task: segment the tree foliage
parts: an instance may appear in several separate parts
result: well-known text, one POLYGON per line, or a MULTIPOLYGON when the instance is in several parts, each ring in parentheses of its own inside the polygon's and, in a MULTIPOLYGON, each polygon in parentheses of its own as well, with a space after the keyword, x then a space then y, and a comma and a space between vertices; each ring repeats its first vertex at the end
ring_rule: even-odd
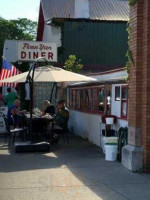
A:
POLYGON ((74 55, 70 55, 69 57, 65 62, 65 70, 72 71, 73 72, 80 73, 83 67, 82 63, 81 65, 81 60, 77 60, 76 56, 74 55))
POLYGON ((3 53, 3 49, 4 43, 6 39, 11 40, 34 40, 36 37, 37 26, 37 22, 29 20, 30 19, 23 18, 19 18, 15 20, 7 20, 1 17, 0 18, 0 52, 0 65, 1 63, 1 57, 3 53))
POLYGON ((20 40, 24 39, 29 40, 34 40, 36 39, 37 27, 37 22, 29 20, 29 19, 24 18, 20 18, 16 20, 12 20, 10 21, 16 25, 16 30, 20 31, 19 32, 19 34, 15 36, 20 40))
MULTIPOLYGON (((2 61, 3 49, 5 40, 35 40, 36 36, 37 28, 37 22, 24 18, 20 18, 15 20, 7 20, 1 17, 0 18, 0 58, 0 69, 2 65, 2 61)), ((25 102, 25 85, 23 84, 19 84, 19 89, 21 104, 21 108, 24 109, 28 109, 29 104, 26 100, 25 102)), ((15 66, 22 72, 23 72, 27 71, 29 67, 27 63, 22 63, 22 65, 18 67, 18 63, 14 63, 15 66)))

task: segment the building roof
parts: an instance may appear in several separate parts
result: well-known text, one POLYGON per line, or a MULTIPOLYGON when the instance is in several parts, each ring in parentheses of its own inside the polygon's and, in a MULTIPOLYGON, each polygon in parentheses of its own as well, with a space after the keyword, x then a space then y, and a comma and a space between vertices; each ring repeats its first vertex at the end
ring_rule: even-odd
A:
POLYGON ((128 21, 129 19, 129 8, 128 4, 126 0, 90 0, 90 18, 94 20, 98 20, 115 21, 128 21))
MULTIPOLYGON (((90 19, 93 20, 115 21, 128 21, 129 19, 129 7, 127 1, 128 0, 89 0, 89 5, 90 19)), ((45 21, 49 20, 53 18, 75 18, 75 0, 41 0, 42 10, 43 8, 44 19, 45 21)))
POLYGON ((77 88, 81 87, 83 88, 84 87, 88 88, 86 87, 100 86, 108 84, 128 84, 126 80, 126 77, 119 77, 121 78, 116 78, 115 80, 115 78, 111 80, 112 79, 106 80, 100 80, 96 82, 97 81, 93 82, 82 82, 74 83, 67 86, 70 88, 75 88, 79 89, 77 88))
POLYGON ((104 72, 100 73, 89 74, 87 75, 93 78, 97 79, 97 81, 91 82, 84 82, 72 83, 67 86, 73 88, 74 88, 90 86, 102 85, 109 84, 116 84, 121 83, 123 84, 128 82, 126 82, 127 74, 126 69, 124 68, 120 68, 122 69, 117 69, 104 72))

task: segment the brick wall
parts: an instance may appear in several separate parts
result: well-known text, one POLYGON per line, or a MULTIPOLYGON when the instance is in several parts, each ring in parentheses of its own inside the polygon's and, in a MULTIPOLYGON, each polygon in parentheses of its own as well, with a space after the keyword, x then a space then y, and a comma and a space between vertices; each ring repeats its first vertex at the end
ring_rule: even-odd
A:
MULTIPOLYGON (((135 127, 135 138, 140 137, 140 143, 134 143, 134 147, 140 145, 144 148, 144 153, 143 157, 144 167, 145 171, 150 171, 150 2, 146 0, 138 0, 135 6, 131 7, 130 14, 130 22, 131 34, 129 42, 130 49, 132 53, 134 60, 134 66, 131 62, 130 71, 129 94, 129 113, 128 118, 129 122, 129 126, 135 127), (137 129, 140 130, 138 133, 137 129)), ((129 143, 130 145, 130 140, 129 143)))

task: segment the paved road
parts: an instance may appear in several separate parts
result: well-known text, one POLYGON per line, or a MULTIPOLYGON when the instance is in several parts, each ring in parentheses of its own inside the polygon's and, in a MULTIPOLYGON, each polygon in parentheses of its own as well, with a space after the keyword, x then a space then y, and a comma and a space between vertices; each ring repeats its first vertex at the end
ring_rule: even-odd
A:
POLYGON ((18 154, 13 153, 13 148, 10 152, 7 148, 1 148, 0 153, 0 200, 150 200, 150 175, 133 173, 127 170, 118 162, 111 162, 105 161, 104 156, 97 147, 79 138, 72 137, 69 145, 65 144, 62 142, 57 146, 52 148, 50 153, 42 154, 38 153, 18 154))

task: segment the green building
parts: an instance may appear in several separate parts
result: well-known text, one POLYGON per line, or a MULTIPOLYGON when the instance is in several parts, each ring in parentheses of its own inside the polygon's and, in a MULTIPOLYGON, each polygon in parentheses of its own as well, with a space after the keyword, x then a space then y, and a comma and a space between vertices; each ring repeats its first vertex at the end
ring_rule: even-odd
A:
POLYGON ((88 72, 98 72, 111 70, 124 67, 126 63, 126 52, 128 48, 127 40, 128 40, 127 28, 127 24, 129 17, 129 7, 126 0, 82 0, 69 0, 69 4, 67 0, 57 0, 57 2, 52 0, 41 0, 39 16, 37 37, 37 41, 51 42, 56 44, 58 48, 58 62, 54 65, 59 66, 63 66, 65 61, 69 55, 76 55, 77 59, 81 59, 81 61, 84 66, 84 70, 88 72))

